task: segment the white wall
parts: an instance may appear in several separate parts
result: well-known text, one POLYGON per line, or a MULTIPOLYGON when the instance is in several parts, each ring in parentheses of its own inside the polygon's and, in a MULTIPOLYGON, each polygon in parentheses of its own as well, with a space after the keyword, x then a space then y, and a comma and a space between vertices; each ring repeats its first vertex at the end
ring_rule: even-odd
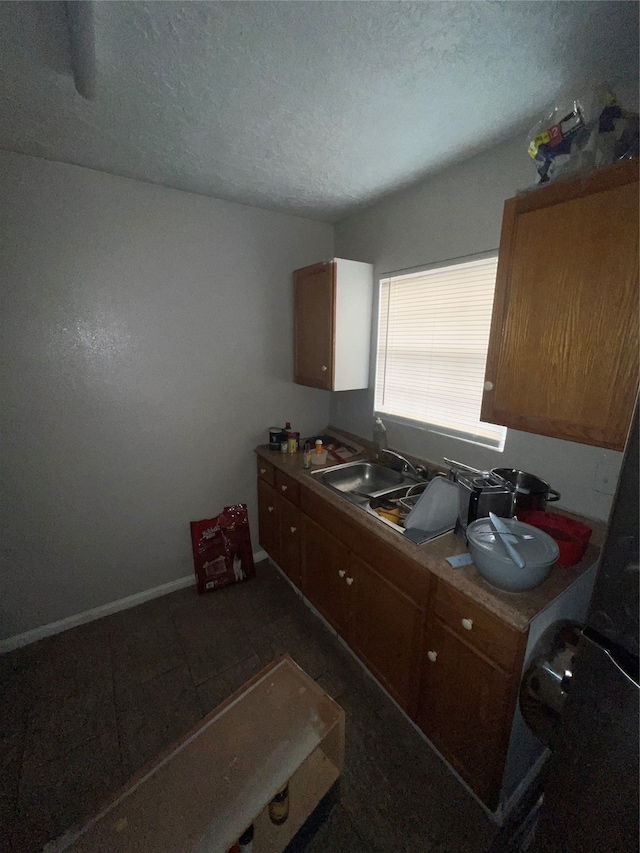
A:
POLYGON ((291 271, 333 255, 331 226, 116 177, 73 166, 0 152, 0 279, 2 283, 2 334, 6 369, 3 438, 4 557, 0 585, 0 637, 8 637, 192 573, 188 521, 212 515, 228 503, 247 501, 257 549, 254 444, 267 441, 267 427, 289 420, 303 433, 322 429, 328 421, 329 393, 293 385, 291 271))
MULTIPOLYGON (((394 195, 370 208, 338 223, 335 229, 335 250, 337 256, 375 264, 375 280, 388 273, 498 248, 504 200, 532 182, 535 173, 525 152, 524 139, 519 137, 439 174, 410 189, 394 195)), ((529 471, 545 479, 563 495, 559 506, 593 518, 607 519, 612 498, 595 488, 600 472, 609 477, 611 492, 618 477, 622 454, 588 446, 510 430, 502 453, 425 431, 389 423, 388 427, 390 446, 437 463, 445 456, 482 468, 509 466, 529 471)), ((372 429, 374 358, 369 391, 333 393, 331 404, 331 424, 370 438, 372 429)), ((374 307, 374 346, 378 302, 374 307)))

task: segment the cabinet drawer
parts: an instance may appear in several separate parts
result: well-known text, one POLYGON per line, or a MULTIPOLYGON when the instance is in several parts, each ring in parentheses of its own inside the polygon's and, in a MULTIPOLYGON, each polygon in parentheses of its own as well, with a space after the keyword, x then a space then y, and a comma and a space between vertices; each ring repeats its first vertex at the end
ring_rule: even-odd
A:
POLYGON ((291 477, 277 468, 275 471, 275 486, 278 493, 294 504, 298 506, 300 489, 299 483, 291 477))
POLYGON ((517 664, 526 644, 526 635, 518 631, 490 614, 472 601, 440 580, 437 585, 433 611, 456 634, 508 672, 512 671, 517 664))
POLYGON ((275 470, 273 465, 262 458, 258 456, 257 461, 257 472, 258 478, 263 480, 270 485, 275 485, 275 470))

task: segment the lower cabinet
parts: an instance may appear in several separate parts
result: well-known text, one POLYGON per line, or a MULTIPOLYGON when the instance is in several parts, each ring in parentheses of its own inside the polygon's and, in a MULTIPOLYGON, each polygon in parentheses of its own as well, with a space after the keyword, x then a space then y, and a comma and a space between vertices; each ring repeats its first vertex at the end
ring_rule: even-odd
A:
POLYGON ((298 587, 301 582, 301 544, 302 532, 300 526, 300 513, 295 505, 283 497, 271 486, 263 480, 258 479, 259 543, 268 554, 298 587))
POLYGON ((302 532, 300 524, 300 513, 297 507, 287 500, 276 494, 276 502, 279 508, 278 519, 280 538, 280 558, 279 565, 285 573, 296 586, 301 587, 301 552, 302 532))
POLYGON ((277 471, 259 466, 258 496, 261 545, 420 728, 490 810, 497 808, 527 637, 424 569, 364 528, 354 526, 339 511, 277 471))
POLYGON ((420 664, 420 653, 425 610, 362 560, 352 555, 350 559, 349 575, 354 578, 351 593, 351 613, 349 643, 353 650, 404 710, 411 714, 415 712, 416 698, 420 664))
POLYGON ((425 639, 420 692, 416 721, 426 735, 481 799, 492 809, 497 807, 504 767, 517 698, 518 687, 526 645, 527 635, 512 628, 439 579, 432 598, 425 639))
POLYGON ((434 616, 426 641, 421 689, 416 722, 442 754, 490 808, 496 807, 513 713, 513 692, 509 676, 456 635, 452 629, 434 616))
POLYGON ((281 501, 274 488, 262 479, 258 479, 257 489, 258 493, 259 539, 260 544, 274 562, 280 565, 280 518, 279 506, 281 501))
POLYGON ((303 529, 302 592, 339 634, 347 635, 351 587, 353 583, 353 577, 347 574, 348 564, 348 550, 342 543, 308 517, 302 514, 301 518, 303 529))

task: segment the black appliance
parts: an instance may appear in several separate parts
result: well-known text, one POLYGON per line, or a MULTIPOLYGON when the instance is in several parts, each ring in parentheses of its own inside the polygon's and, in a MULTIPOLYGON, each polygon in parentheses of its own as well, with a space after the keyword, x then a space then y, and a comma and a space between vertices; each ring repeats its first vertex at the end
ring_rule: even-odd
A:
POLYGON ((478 476, 458 474, 457 479, 459 491, 459 502, 458 525, 466 532, 468 524, 477 519, 489 516, 489 512, 493 512, 501 518, 512 517, 513 492, 503 484, 497 484, 489 478, 478 476))
POLYGON ((618 487, 585 627, 579 638, 559 724, 553 736, 553 751, 545 773, 544 794, 534 841, 529 849, 534 853, 626 853, 639 850, 639 722, 640 684, 638 671, 639 617, 639 455, 638 412, 637 407, 627 446, 618 487))

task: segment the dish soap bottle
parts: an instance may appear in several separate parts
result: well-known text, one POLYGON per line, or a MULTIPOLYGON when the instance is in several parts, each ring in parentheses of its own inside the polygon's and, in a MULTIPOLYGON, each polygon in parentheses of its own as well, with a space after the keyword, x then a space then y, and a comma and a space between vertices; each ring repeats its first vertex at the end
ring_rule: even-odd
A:
POLYGON ((376 417, 374 422, 373 435, 373 439, 375 450, 375 459, 382 459, 382 451, 388 447, 387 431, 385 425, 380 417, 376 417))

